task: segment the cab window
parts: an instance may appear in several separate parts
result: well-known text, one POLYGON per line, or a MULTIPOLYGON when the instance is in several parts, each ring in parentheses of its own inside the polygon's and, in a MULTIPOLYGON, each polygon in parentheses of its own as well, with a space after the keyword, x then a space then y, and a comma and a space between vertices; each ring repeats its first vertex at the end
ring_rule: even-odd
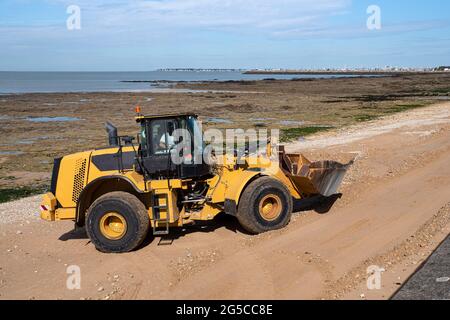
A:
POLYGON ((168 154, 171 148, 173 148, 175 144, 174 133, 177 127, 175 121, 171 120, 153 120, 151 126, 151 145, 154 155, 161 154, 168 154))

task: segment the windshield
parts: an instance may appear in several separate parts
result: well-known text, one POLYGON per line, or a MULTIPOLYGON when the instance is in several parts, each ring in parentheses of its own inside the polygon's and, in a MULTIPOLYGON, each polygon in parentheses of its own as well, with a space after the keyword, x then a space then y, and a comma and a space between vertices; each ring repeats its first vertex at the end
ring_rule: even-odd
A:
POLYGON ((173 145, 170 141, 172 134, 170 127, 183 129, 187 130, 191 147, 188 149, 191 151, 185 154, 190 154, 190 158, 194 160, 192 156, 195 156, 195 161, 202 161, 204 146, 201 124, 195 116, 190 116, 179 119, 179 122, 174 120, 164 120, 142 121, 139 135, 141 156, 146 157, 152 154, 157 154, 168 153, 167 145, 173 145), (165 152, 160 152, 163 148, 165 152), (165 135, 166 130, 168 134, 165 135))
POLYGON ((187 119, 187 125, 188 129, 191 133, 193 138, 193 148, 195 160, 195 163, 199 163, 196 161, 201 161, 203 156, 203 152, 204 146, 202 131, 201 126, 197 118, 190 115, 187 119))
POLYGON ((139 138, 141 155, 144 157, 147 157, 148 153, 147 134, 145 122, 144 121, 141 125, 141 128, 139 134, 139 138))
POLYGON ((192 117, 188 117, 188 129, 193 135, 195 143, 198 146, 202 146, 203 144, 203 140, 202 133, 198 120, 194 117, 190 116, 192 117))

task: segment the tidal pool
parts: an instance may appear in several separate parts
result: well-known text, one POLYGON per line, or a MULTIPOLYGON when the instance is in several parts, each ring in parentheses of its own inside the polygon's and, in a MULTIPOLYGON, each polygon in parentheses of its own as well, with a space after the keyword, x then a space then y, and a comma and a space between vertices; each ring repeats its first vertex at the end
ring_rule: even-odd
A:
POLYGON ((80 118, 72 117, 28 117, 27 120, 31 122, 39 123, 56 122, 67 122, 78 121, 82 120, 80 118))

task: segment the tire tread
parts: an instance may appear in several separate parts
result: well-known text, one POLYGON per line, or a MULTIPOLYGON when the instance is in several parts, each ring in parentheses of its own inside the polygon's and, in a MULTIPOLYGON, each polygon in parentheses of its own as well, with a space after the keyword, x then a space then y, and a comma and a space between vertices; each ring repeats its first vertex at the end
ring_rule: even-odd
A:
POLYGON ((133 250, 142 244, 148 232, 150 223, 149 217, 146 209, 143 203, 134 195, 126 192, 118 191, 114 191, 101 196, 93 202, 87 211, 85 219, 86 230, 91 240, 99 251, 108 253, 117 252, 128 252, 133 250), (135 214, 139 222, 137 235, 126 246, 126 247, 118 251, 113 250, 107 245, 97 240, 88 224, 88 220, 91 213, 98 205, 104 202, 113 200, 116 201, 120 201, 131 207, 135 214))
POLYGON ((244 190, 239 200, 237 216, 239 222, 245 230, 253 234, 257 234, 285 227, 289 222, 291 217, 293 204, 292 203, 292 198, 289 191, 285 185, 279 181, 269 176, 264 176, 252 181, 244 190), (268 187, 277 188, 284 193, 287 199, 287 216, 278 224, 271 227, 264 226, 258 223, 254 215, 253 209, 254 207, 253 198, 261 191, 268 187))

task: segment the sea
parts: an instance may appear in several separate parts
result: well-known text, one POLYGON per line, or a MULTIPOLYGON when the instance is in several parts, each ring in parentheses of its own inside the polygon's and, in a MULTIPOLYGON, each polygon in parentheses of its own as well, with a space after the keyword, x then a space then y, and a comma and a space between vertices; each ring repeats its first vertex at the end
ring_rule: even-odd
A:
POLYGON ((145 92, 160 91, 168 82, 230 81, 261 80, 266 79, 321 78, 346 77, 352 77, 352 75, 300 75, 302 74, 291 75, 261 74, 263 75, 245 74, 240 71, 167 71, 132 72, 12 72, 0 71, 0 94, 47 93, 92 92, 145 92))

